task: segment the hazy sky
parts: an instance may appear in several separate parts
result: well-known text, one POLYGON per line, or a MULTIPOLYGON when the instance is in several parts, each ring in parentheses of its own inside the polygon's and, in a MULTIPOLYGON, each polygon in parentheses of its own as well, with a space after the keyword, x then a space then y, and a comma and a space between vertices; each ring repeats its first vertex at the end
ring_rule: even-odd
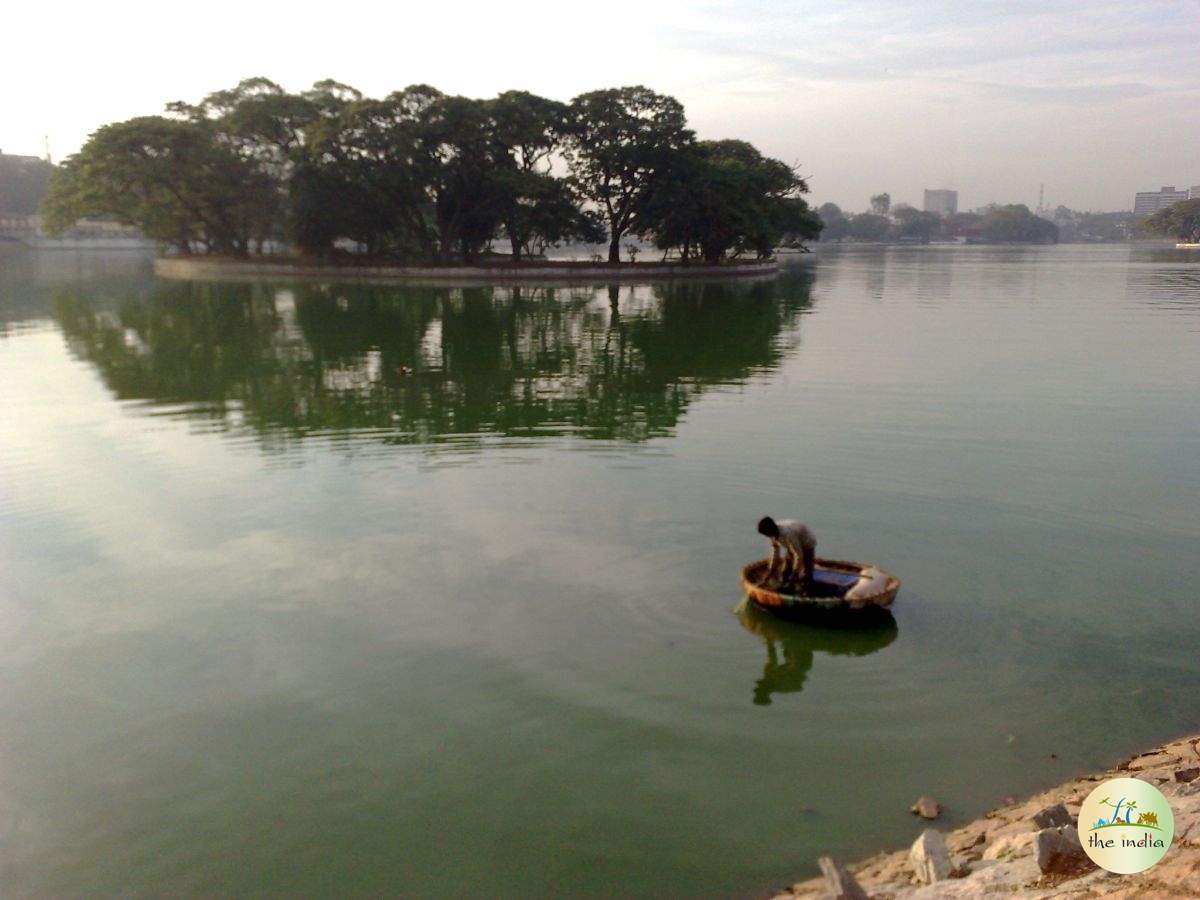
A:
POLYGON ((955 188, 965 209, 994 201, 1036 204, 1043 184, 1046 204, 1085 210, 1130 209, 1135 191, 1200 183, 1200 9, 1184 0, 1097 2, 946 0, 816 0, 801 4, 750 0, 713 5, 653 0, 642 3, 428 3, 415 10, 395 0, 311 5, 210 0, 201 4, 68 1, 8 4, 0 66, 0 151, 41 155, 46 135, 56 162, 77 149, 102 124, 157 112, 170 100, 193 100, 260 74, 295 92, 332 77, 375 97, 420 81, 449 92, 484 98, 518 88, 564 100, 587 90, 640 83, 681 100, 699 137, 748 139, 767 154, 801 166, 817 204, 832 200, 851 212, 864 210, 875 192, 920 207, 924 188, 955 188))

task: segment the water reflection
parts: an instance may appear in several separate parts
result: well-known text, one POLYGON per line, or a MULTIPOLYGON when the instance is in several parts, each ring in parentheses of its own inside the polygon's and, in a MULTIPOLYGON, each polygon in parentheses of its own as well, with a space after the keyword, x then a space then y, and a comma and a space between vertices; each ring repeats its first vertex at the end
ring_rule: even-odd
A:
POLYGON ((65 285, 78 285, 94 298, 113 293, 128 297, 147 295, 153 272, 153 252, 137 251, 107 252, 85 251, 61 251, 33 252, 14 242, 0 241, 0 338, 45 319, 53 294, 65 285))
MULTIPOLYGON (((1127 276, 1127 295, 1158 310, 1173 313, 1195 314, 1200 311, 1200 267, 1193 262, 1185 263, 1178 260, 1172 260, 1167 263, 1159 263, 1157 269, 1147 265, 1131 266, 1127 276)), ((1200 252, 1195 255, 1200 261, 1200 252)))
POLYGON ((692 400, 712 385, 742 382, 755 370, 773 366, 798 343, 794 320, 809 307, 810 270, 796 270, 774 281, 675 283, 647 286, 573 287, 392 287, 372 285, 301 285, 285 288, 259 284, 158 283, 150 297, 131 296, 115 304, 95 304, 71 288, 54 293, 51 312, 77 355, 94 363, 117 397, 170 405, 218 430, 257 437, 264 449, 334 432, 385 445, 435 445, 443 441, 479 441, 484 436, 539 437, 563 435, 636 442, 670 433, 692 400))
POLYGON ((892 643, 898 635, 898 627, 891 615, 885 623, 868 629, 837 629, 808 626, 779 619, 757 608, 754 604, 745 599, 735 610, 745 630, 762 638, 767 650, 767 657, 762 676, 755 683, 752 700, 755 705, 770 705, 774 694, 799 693, 803 688, 817 652, 839 655, 862 656, 876 652, 892 643))

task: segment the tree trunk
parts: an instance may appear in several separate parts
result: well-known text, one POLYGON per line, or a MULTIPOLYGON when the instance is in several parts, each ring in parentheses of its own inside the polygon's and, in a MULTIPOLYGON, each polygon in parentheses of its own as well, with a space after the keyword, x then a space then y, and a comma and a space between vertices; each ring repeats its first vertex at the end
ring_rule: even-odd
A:
POLYGON ((615 264, 620 262, 620 234, 614 231, 609 246, 609 254, 608 263, 615 264))

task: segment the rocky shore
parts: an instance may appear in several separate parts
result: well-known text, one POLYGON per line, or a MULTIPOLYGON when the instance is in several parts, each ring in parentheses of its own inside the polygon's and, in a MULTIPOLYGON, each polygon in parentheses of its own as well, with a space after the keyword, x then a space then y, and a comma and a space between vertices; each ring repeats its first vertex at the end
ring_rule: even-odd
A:
POLYGON ((820 861, 823 876, 794 885, 771 900, 970 900, 1001 897, 1027 900, 1108 898, 1121 900, 1195 900, 1200 897, 1200 735, 1175 741, 1125 761, 1104 773, 1084 776, 1020 802, 993 811, 973 823, 944 833, 931 826, 910 848, 880 855, 845 868, 828 856, 820 861), (1075 828, 1080 807, 1098 782, 1120 777, 1140 778, 1158 788, 1170 804, 1175 822, 1174 840, 1164 859, 1148 870, 1133 875, 1116 875, 1096 866, 1083 851, 1075 828))

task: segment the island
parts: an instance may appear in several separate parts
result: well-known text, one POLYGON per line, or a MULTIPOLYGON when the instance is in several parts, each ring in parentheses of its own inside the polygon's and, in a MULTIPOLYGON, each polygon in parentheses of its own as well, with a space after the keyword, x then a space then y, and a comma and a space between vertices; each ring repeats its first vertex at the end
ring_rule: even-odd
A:
POLYGON ((292 94, 266 78, 252 78, 193 103, 170 103, 165 113, 104 125, 54 173, 42 208, 45 228, 53 237, 85 217, 108 216, 182 256, 216 256, 244 261, 280 252, 294 253, 307 265, 330 265, 351 256, 357 266, 417 267, 476 266, 498 241, 507 245, 513 263, 540 258, 547 248, 576 241, 606 244, 607 263, 636 262, 641 240, 684 266, 717 266, 735 259, 767 260, 786 236, 791 243, 817 237, 821 222, 802 197, 809 188, 794 166, 767 157, 743 140, 699 140, 687 126, 682 103, 640 85, 591 91, 564 103, 516 90, 485 100, 445 94, 430 85, 413 85, 376 100, 330 79, 292 94))

